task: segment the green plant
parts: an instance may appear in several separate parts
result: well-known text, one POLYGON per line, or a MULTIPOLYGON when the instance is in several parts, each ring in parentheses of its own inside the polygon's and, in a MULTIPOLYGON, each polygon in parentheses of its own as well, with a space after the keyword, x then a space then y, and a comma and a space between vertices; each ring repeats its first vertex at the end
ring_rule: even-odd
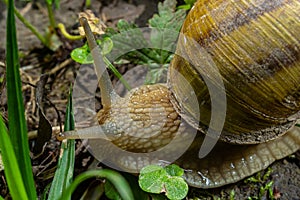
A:
MULTIPOLYGON (((7 46, 6 60, 7 72, 7 87, 9 128, 8 132, 0 114, 0 146, 4 167, 4 173, 10 192, 12 199, 37 199, 34 180, 33 179, 32 168, 30 159, 24 108, 21 87, 21 82, 19 70, 20 67, 18 55, 18 51, 14 13, 14 4, 13 0, 7 2, 8 7, 7 20, 7 38, 6 42, 7 46)), ((66 196, 69 197, 79 183, 86 179, 94 176, 107 178, 112 182, 123 199, 132 199, 131 189, 125 179, 119 173, 109 170, 103 170, 91 171, 84 173, 72 180, 74 163, 74 140, 62 141, 62 154, 59 161, 58 168, 51 186, 48 199, 65 199, 66 196)), ((74 121, 73 117, 71 95, 67 108, 65 124, 65 130, 70 130, 74 129, 74 121)), ((0 200, 4 198, 0 196, 0 200)))
MULTIPOLYGON (((2 151, 5 168, 5 174, 13 199, 36 199, 36 195, 30 163, 26 124, 25 120, 23 102, 21 91, 21 84, 19 72, 16 32, 15 27, 14 11, 13 0, 8 2, 8 29, 7 48, 8 96, 11 100, 9 104, 9 130, 11 138, 9 138, 5 125, 0 118, 0 126, 1 136, 0 147, 2 151), (26 167, 19 168, 21 165, 26 167)), ((92 177, 106 178, 111 181, 106 183, 106 190, 116 189, 110 197, 113 198, 134 199, 133 195, 127 181, 117 172, 110 170, 89 171, 81 174, 73 181, 74 155, 74 140, 68 140, 62 142, 61 150, 62 154, 59 161, 55 177, 50 187, 48 199, 65 199, 70 198, 72 193, 79 184, 81 182, 92 177), (111 182, 114 186, 109 185, 111 182), (63 193, 61 197, 61 190, 63 193)), ((160 185, 154 189, 149 185, 149 168, 153 169, 153 165, 144 169, 141 174, 139 183, 145 191, 158 193, 165 192, 167 197, 171 199, 180 199, 185 197, 188 191, 188 187, 181 177, 183 171, 176 166, 172 165, 165 168, 161 168, 157 169, 160 182, 155 184, 160 185)), ((170 52, 163 51, 156 49, 144 49, 129 53, 123 57, 139 64, 140 63, 149 64, 152 75, 149 81, 154 83, 161 73, 160 70, 166 70, 159 67, 161 65, 163 66, 169 62, 172 56, 170 52)), ((183 20, 184 16, 184 12, 175 10, 174 4, 167 0, 165 4, 160 4, 159 10, 159 14, 154 16, 149 22, 150 26, 158 28, 170 28, 179 31, 180 25, 177 20, 183 20), (170 20, 176 18, 175 22, 170 23, 170 20)), ((118 31, 111 30, 100 42, 104 51, 110 51, 110 45, 106 46, 109 42, 109 34, 115 34, 124 31, 133 30, 137 27, 124 21, 120 21, 118 25, 118 31)), ((65 125, 65 131, 74 129, 74 121, 72 111, 71 93, 67 107, 65 125)), ((158 42, 156 39, 157 35, 153 34, 151 42, 158 42)), ((161 197, 156 196, 155 199, 161 199, 161 197)), ((144 38, 139 38, 142 43, 144 38)), ((108 59, 106 64, 110 65, 108 59)), ((52 20, 51 25, 55 24, 52 20)), ((54 1, 50 1, 49 5, 54 1)))
MULTIPOLYGON (((49 192, 48 199, 59 199, 61 196, 61 191, 65 191, 67 187, 69 187, 73 179, 73 175, 75 158, 75 141, 73 140, 64 140, 61 144, 61 151, 59 152, 62 152, 60 156, 54 178, 51 184, 51 187, 49 192)), ((74 120, 72 102, 71 94, 70 94, 68 103, 67 108, 65 122, 64 131, 70 130, 74 130, 75 127, 74 120)))
POLYGON ((161 193, 165 193, 165 194, 168 198, 173 200, 178 199, 182 199, 186 197, 188 190, 188 186, 187 184, 182 177, 184 173, 183 169, 182 169, 176 165, 173 164, 165 167, 163 167, 155 165, 149 165, 145 167, 140 171, 139 180, 139 184, 142 189, 147 192, 158 194, 161 193))
POLYGON ((190 10, 196 1, 197 0, 184 0, 185 4, 178 6, 178 9, 190 10))
POLYGON ((268 168, 264 175, 260 175, 262 174, 259 172, 253 176, 252 176, 245 180, 245 182, 249 184, 258 183, 261 185, 258 193, 256 196, 248 197, 249 200, 257 200, 262 199, 267 194, 270 199, 274 199, 273 190, 273 181, 268 181, 269 178, 272 171, 272 169, 270 168, 268 168))
MULTIPOLYGON (((49 25, 47 31, 44 33, 42 33, 29 21, 19 12, 17 8, 14 8, 14 12, 17 17, 40 41, 43 45, 52 50, 55 50, 59 45, 60 44, 56 38, 57 38, 57 33, 56 29, 60 30, 62 34, 66 38, 70 40, 77 40, 82 38, 82 36, 78 35, 70 35, 65 29, 64 25, 61 23, 57 24, 56 20, 55 22, 53 6, 57 9, 59 9, 60 4, 60 0, 45 0, 48 16, 49 21, 49 25)), ((8 0, 4 0, 5 3, 8 4, 8 0)))
MULTIPOLYGON (((117 71, 109 59, 111 50, 116 51, 126 52, 131 49, 133 50, 121 56, 118 60, 114 61, 115 63, 120 64, 129 62, 134 64, 147 65, 149 70, 146 79, 146 84, 152 84, 158 82, 166 73, 168 65, 173 56, 172 50, 175 49, 176 42, 181 26, 186 15, 185 10, 178 10, 176 7, 176 0, 168 0, 158 4, 158 14, 155 14, 149 21, 149 27, 154 29, 151 33, 149 43, 144 36, 141 29, 136 24, 130 23, 124 20, 120 20, 117 24, 117 29, 107 28, 105 34, 100 37, 97 41, 101 49, 106 49, 102 47, 110 38, 111 43, 108 50, 104 53, 104 61, 108 66, 116 75, 123 82, 121 75, 117 71), (135 47, 152 46, 158 47, 157 49, 145 48, 139 49, 135 47), (173 35, 168 35, 164 34, 163 30, 172 30, 173 35), (161 49, 170 49, 171 51, 166 51, 161 49), (124 41, 124 37, 129 40, 124 41)), ((80 63, 89 63, 93 62, 88 46, 86 45, 73 50, 71 54, 72 59, 80 63)), ((126 87, 130 87, 125 83, 126 87)))
POLYGON ((11 0, 8 1, 6 44, 6 64, 7 68, 6 71, 8 107, 8 116, 9 136, 1 117, 0 124, 1 122, 0 131, 1 129, 0 141, 1 139, 0 146, 5 170, 4 170, 11 193, 12 197, 15 199, 36 199, 36 194, 33 177, 31 163, 29 155, 29 149, 27 136, 27 132, 21 88, 21 83, 19 70, 20 66, 19 62, 14 13, 14 2, 11 0))
MULTIPOLYGON (((15 14, 22 23, 39 39, 43 45, 44 45, 50 49, 54 49, 55 47, 53 43, 52 44, 51 36, 52 38, 55 33, 56 35, 55 27, 56 29, 56 24, 52 8, 52 3, 53 5, 54 0, 46 0, 47 10, 48 10, 49 22, 50 24, 48 33, 44 35, 38 31, 38 29, 25 18, 15 7, 13 8, 15 14)), ((58 8, 59 2, 59 0, 55 0, 55 4, 58 8)), ((8 4, 8 1, 6 0, 3 1, 7 4, 8 4)))

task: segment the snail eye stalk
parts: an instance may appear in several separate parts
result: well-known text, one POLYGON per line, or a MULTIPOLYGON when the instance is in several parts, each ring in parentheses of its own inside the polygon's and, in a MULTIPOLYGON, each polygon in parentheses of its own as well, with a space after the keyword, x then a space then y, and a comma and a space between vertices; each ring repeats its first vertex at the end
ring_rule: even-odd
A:
POLYGON ((106 69, 106 66, 103 60, 103 58, 100 52, 100 49, 96 42, 96 41, 86 18, 83 17, 79 19, 80 23, 83 27, 85 32, 88 44, 91 51, 94 62, 94 65, 97 77, 98 77, 102 103, 104 108, 109 108, 114 100, 117 96, 113 88, 110 78, 106 69))

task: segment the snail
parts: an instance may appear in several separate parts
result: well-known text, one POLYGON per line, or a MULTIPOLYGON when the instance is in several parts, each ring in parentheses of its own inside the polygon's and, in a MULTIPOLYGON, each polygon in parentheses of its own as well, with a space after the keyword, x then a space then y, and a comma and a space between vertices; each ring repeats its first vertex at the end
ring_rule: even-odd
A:
MULTIPOLYGON (((300 46, 299 42, 300 26, 300 2, 296 0, 253 0, 249 1, 239 0, 213 0, 209 1, 198 0, 188 14, 182 27, 177 46, 176 53, 170 65, 166 84, 145 85, 132 90, 123 98, 118 96, 115 92, 105 69, 98 69, 97 73, 102 75, 99 81, 102 99, 103 109, 98 112, 97 116, 102 132, 107 134, 106 139, 121 149, 134 153, 143 153, 154 152, 171 143, 170 148, 165 154, 170 154, 178 148, 182 148, 186 151, 174 162, 185 169, 184 179, 192 186, 203 188, 212 188, 236 182, 256 172, 266 168, 274 161, 285 157, 300 149, 300 128, 296 126, 300 118, 300 46), (224 125, 220 133, 217 143, 205 158, 199 158, 199 148, 207 138, 205 134, 215 126, 211 124, 213 115, 218 120, 214 122, 218 130, 218 123, 222 124, 222 112, 225 112, 224 125), (212 93, 209 89, 209 84, 218 91, 225 90, 225 102, 217 99, 215 103, 218 107, 227 109, 219 113, 212 113, 212 93), (192 143, 186 147, 184 141, 192 139, 192 143), (203 66, 203 61, 208 59, 207 63, 203 66), (189 38, 197 43, 192 42, 189 38)), ((63 132, 62 138, 98 138, 91 129, 63 132)), ((98 49, 86 20, 82 18, 81 23, 85 30, 90 49, 98 49)), ((138 162, 124 161, 118 157, 118 165, 125 169, 135 168, 138 162)), ((100 55, 95 50, 93 57, 96 65, 101 62, 100 55)), ((213 142, 214 133, 208 136, 213 142)), ((96 153, 100 151, 93 149, 96 153)))

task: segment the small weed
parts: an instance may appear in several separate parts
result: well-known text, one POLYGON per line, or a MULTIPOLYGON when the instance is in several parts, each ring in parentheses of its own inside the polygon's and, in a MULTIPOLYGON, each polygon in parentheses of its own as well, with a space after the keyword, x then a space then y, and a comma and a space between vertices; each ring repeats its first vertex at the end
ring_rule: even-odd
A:
POLYGON ((272 169, 270 168, 268 168, 264 175, 261 175, 261 172, 259 172, 253 176, 245 180, 245 184, 246 183, 250 184, 250 187, 253 187, 252 184, 259 184, 261 185, 257 196, 248 197, 248 200, 257 200, 262 199, 266 194, 270 199, 274 199, 273 188, 273 181, 268 181, 269 177, 270 179, 270 174, 272 173, 272 169))

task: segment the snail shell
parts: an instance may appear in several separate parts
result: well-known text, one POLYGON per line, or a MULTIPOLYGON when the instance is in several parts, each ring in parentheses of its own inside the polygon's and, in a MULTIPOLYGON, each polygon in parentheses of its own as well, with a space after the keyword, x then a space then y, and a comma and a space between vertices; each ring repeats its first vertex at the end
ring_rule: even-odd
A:
MULTIPOLYGON (((146 153, 158 150, 160 147, 175 141, 171 151, 183 146, 185 141, 194 131, 198 130, 196 137, 189 149, 175 162, 185 169, 185 178, 190 185, 203 188, 217 187, 226 184, 235 182, 265 168, 277 159, 282 158, 300 149, 300 128, 293 125, 299 120, 300 94, 300 76, 299 47, 300 21, 300 4, 298 0, 254 0, 250 1, 238 0, 198 0, 185 20, 182 30, 183 35, 178 39, 177 53, 189 57, 185 59, 179 56, 175 56, 169 69, 168 83, 142 87, 134 89, 124 98, 119 97, 110 90, 111 84, 105 92, 105 85, 108 81, 99 80, 102 98, 109 97, 104 102, 104 108, 98 114, 99 123, 111 142, 122 149, 136 153, 142 152, 146 153), (217 102, 221 105, 226 104, 227 108, 226 117, 221 139, 207 157, 202 159, 198 157, 199 148, 203 141, 204 133, 209 125, 211 115, 210 94, 204 80, 205 78, 216 87, 222 88, 216 75, 216 71, 221 74, 225 89, 227 102, 217 102), (197 103, 190 97, 191 92, 181 80, 185 79, 191 85, 197 97, 197 103), (194 110, 195 105, 199 105, 200 115, 200 122, 194 110), (202 65, 207 56, 210 60, 207 65, 202 65), (192 42, 187 38, 192 38, 197 42, 197 46, 192 42), (154 125, 163 122, 159 129, 154 125), (193 51, 200 46, 201 52, 193 51), (179 72, 183 79, 177 78, 179 72)), ((99 140, 89 140, 95 154, 108 154, 124 170, 136 169, 142 165, 151 164, 152 160, 145 161, 136 156, 134 161, 131 156, 123 157, 111 154, 109 147, 103 153, 99 140)), ((65 138, 72 138, 76 133, 83 139, 85 132, 65 133, 65 138)), ((95 47, 97 43, 90 41, 93 36, 87 36, 91 50, 95 47)), ((87 137, 95 135, 87 131, 87 137)), ((161 152, 167 154, 173 151, 167 152, 161 152)))
POLYGON ((244 144, 259 143, 271 140, 283 134, 294 125, 300 114, 300 45, 299 41, 300 27, 299 15, 300 7, 298 0, 284 1, 259 0, 245 1, 241 0, 227 1, 212 0, 214 1, 197 1, 187 17, 182 28, 182 37, 178 41, 177 51, 181 55, 186 55, 189 59, 190 63, 178 55, 174 57, 169 73, 169 86, 179 106, 178 111, 194 124, 198 125, 195 109, 195 103, 189 100, 189 91, 177 76, 178 72, 190 83, 197 95, 200 113, 200 125, 208 127, 211 115, 211 104, 209 91, 203 78, 209 79, 214 85, 219 84, 214 73, 221 74, 226 92, 227 108, 225 124, 220 138, 226 142, 244 144), (195 50, 194 44, 187 38, 194 38, 213 60, 210 64, 203 65, 203 52, 195 50), (217 73, 214 68, 218 68, 217 73))

